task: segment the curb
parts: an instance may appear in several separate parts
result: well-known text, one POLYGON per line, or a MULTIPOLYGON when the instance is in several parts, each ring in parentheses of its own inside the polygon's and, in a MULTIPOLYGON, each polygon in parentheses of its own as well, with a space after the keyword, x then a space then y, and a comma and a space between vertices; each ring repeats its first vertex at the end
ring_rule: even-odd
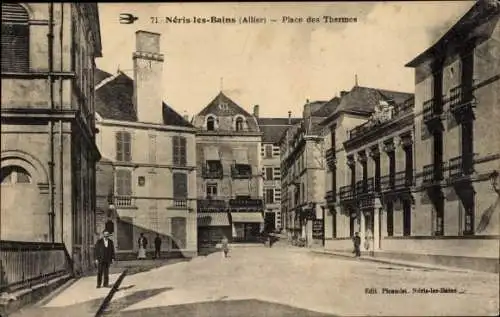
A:
POLYGON ((118 289, 121 283, 125 277, 127 273, 128 269, 125 269, 116 280, 107 296, 104 299, 100 305, 95 315, 95 317, 100 317, 106 307, 109 303, 118 289))
POLYGON ((47 296, 36 303, 36 306, 43 306, 49 302, 60 294, 65 290, 67 289, 77 281, 79 280, 79 276, 78 278, 73 278, 69 279, 69 280, 47 296))
MULTIPOLYGON (((388 259, 374 258, 368 258, 362 256, 358 258, 363 261, 388 264, 396 265, 398 266, 411 268, 428 269, 438 270, 443 271, 463 273, 467 273, 471 271, 453 267, 445 267, 429 265, 416 263, 403 263, 395 261, 392 261, 388 259)), ((320 254, 324 254, 334 256, 351 259, 355 259, 355 257, 343 254, 337 253, 328 252, 319 250, 311 250, 311 252, 320 254)))

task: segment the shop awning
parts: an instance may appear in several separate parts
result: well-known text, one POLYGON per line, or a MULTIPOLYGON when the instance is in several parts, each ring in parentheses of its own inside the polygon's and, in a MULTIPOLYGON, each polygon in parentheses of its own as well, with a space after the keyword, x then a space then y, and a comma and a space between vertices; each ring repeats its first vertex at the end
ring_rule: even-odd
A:
POLYGON ((231 214, 232 218, 232 222, 245 223, 264 223, 264 220, 262 216, 262 213, 258 212, 232 212, 231 214))
POLYGON ((198 227, 223 226, 228 226, 230 225, 228 217, 228 214, 224 212, 209 212, 207 213, 198 213, 197 216, 197 223, 198 227))
POLYGON ((238 149, 233 149, 233 157, 235 161, 236 164, 249 164, 248 157, 248 153, 246 148, 236 148, 238 149))
POLYGON ((206 146, 208 147, 204 147, 204 157, 205 161, 219 161, 220 159, 220 157, 218 147, 212 146, 206 146))

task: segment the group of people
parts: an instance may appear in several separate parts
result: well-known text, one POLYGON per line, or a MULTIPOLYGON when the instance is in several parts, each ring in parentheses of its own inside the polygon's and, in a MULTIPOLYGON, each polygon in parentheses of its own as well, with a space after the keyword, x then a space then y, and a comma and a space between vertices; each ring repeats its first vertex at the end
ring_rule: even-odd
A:
MULTIPOLYGON (((144 233, 141 233, 138 242, 139 249, 138 250, 138 260, 142 260, 147 258, 147 249, 148 241, 146 237, 145 238, 144 233)), ((153 259, 157 259, 161 258, 161 246, 162 242, 161 238, 159 234, 157 234, 154 240, 154 244, 155 248, 153 259)))

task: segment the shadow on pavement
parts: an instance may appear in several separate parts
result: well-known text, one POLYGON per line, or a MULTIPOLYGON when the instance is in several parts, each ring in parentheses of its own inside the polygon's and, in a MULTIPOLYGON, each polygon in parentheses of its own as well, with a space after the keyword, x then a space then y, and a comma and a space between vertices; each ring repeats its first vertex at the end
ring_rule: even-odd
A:
POLYGON ((86 317, 95 315, 101 304, 104 298, 98 298, 84 302, 76 304, 59 307, 42 307, 32 306, 24 308, 10 315, 12 317, 65 317, 69 316, 74 317, 86 317))
POLYGON ((138 291, 119 299, 113 300, 109 303, 108 307, 106 307, 102 315, 103 316, 121 316, 120 310, 144 300, 155 296, 166 291, 174 290, 170 287, 164 287, 166 288, 153 289, 138 291))
POLYGON ((294 317, 298 316, 305 317, 333 317, 333 315, 316 312, 281 304, 267 302, 259 300, 229 300, 227 301, 220 301, 193 303, 189 304, 167 306, 155 307, 130 311, 115 312, 104 315, 107 316, 142 317, 154 316, 199 317, 257 317, 294 317))
POLYGON ((172 265, 185 262, 188 262, 192 259, 188 258, 174 258, 176 259, 160 260, 139 260, 123 261, 119 261, 115 262, 114 266, 109 269, 111 274, 115 273, 119 273, 125 269, 127 269, 127 276, 150 271, 154 269, 159 268, 165 266, 172 265))

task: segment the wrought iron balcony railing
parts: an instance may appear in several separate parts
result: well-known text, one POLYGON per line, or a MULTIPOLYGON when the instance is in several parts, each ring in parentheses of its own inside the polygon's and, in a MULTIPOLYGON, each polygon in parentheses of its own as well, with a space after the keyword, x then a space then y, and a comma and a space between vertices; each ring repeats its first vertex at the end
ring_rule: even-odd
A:
POLYGON ((413 184, 413 172, 404 171, 400 171, 395 174, 395 178, 394 187, 396 189, 401 189, 411 187, 413 184))
POLYGON ((229 202, 229 207, 232 208, 256 208, 260 209, 263 208, 264 204, 262 199, 248 198, 244 199, 230 199, 229 202))
POLYGON ((473 170, 473 161, 474 153, 469 153, 450 159, 448 165, 449 169, 449 178, 452 179, 461 177, 472 174, 473 170))
POLYGON ((340 187, 339 192, 340 201, 341 200, 350 200, 354 199, 354 190, 353 186, 349 185, 345 186, 340 187))
POLYGON ((336 202, 336 195, 335 191, 331 190, 326 192, 325 199, 329 205, 336 202))
POLYGON ((360 195, 369 194, 374 192, 374 180, 373 178, 369 178, 365 180, 361 180, 357 182, 356 183, 356 195, 360 195))
POLYGON ((200 210, 208 209, 225 210, 227 207, 226 201, 221 199, 198 199, 197 202, 197 208, 200 210))
POLYGON ((223 170, 221 165, 220 168, 216 169, 209 169, 209 168, 204 166, 202 169, 202 177, 208 179, 219 179, 223 178, 223 170))
POLYGON ((422 174, 423 184, 428 184, 438 182, 442 180, 443 178, 443 173, 445 169, 445 164, 444 162, 440 164, 433 164, 425 165, 423 168, 422 174))
POLYGON ((423 118, 424 122, 428 122, 434 119, 438 119, 440 114, 437 110, 436 100, 437 99, 433 98, 428 100, 423 103, 423 118))
POLYGON ((336 159, 335 149, 334 148, 330 148, 330 149, 326 151, 326 160, 327 164, 329 167, 333 167, 335 165, 336 159))

